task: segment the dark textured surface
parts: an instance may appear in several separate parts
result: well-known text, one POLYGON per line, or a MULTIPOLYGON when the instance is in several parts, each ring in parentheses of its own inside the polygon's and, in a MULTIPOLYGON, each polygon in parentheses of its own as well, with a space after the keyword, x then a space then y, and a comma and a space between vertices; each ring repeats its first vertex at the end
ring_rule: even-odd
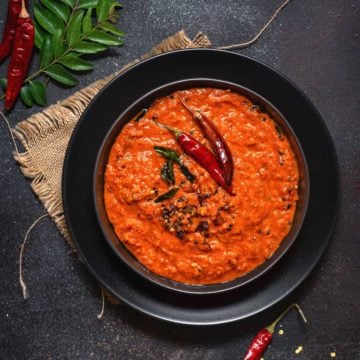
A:
MULTIPOLYGON (((99 321, 96 316, 100 308, 99 288, 83 266, 71 252, 49 219, 43 220, 31 234, 25 257, 25 277, 31 298, 22 301, 18 279, 18 256, 21 239, 29 225, 44 211, 11 157, 12 146, 5 124, 0 121, 0 166, 0 271, 0 359, 240 359, 252 337, 263 323, 254 324, 249 330, 237 325, 204 329, 195 329, 169 325, 146 317, 124 306, 107 305, 103 319, 99 321)), ((360 87, 359 64, 360 4, 354 0, 303 1, 293 0, 284 10, 276 22, 254 46, 237 52, 256 58, 277 69, 294 81, 309 97, 322 115, 334 140, 340 162, 342 199, 336 231, 328 249, 314 272, 296 294, 310 322, 306 327, 301 325, 295 313, 291 313, 282 323, 285 333, 281 336, 276 335, 272 345, 265 355, 264 359, 330 359, 330 352, 335 351, 338 359, 360 359, 358 303, 360 299, 358 228, 360 179, 359 142, 360 87), (305 347, 300 355, 295 355, 294 351, 299 344, 305 347)), ((165 37, 184 27, 191 36, 201 29, 208 35, 216 46, 237 42, 250 36, 263 24, 280 1, 156 1, 124 1, 124 8, 121 12, 120 27, 128 34, 125 47, 111 50, 104 58, 97 61, 96 71, 83 77, 79 88, 95 79, 101 78, 145 52, 165 37)), ((37 110, 23 109, 20 102, 9 117, 12 126, 37 110)), ((49 103, 54 102, 73 92, 50 86, 49 103)), ((5 10, 5 2, 0 3, 1 20, 5 10)), ((1 65, 0 76, 5 74, 7 65, 1 65)))

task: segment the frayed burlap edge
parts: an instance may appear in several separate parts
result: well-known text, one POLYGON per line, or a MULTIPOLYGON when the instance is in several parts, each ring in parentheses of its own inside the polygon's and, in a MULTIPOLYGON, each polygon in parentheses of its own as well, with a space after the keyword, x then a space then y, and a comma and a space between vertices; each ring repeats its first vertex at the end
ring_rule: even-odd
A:
MULTIPOLYGON (((14 158, 19 163, 21 171, 25 177, 32 179, 31 186, 34 192, 39 198, 61 233, 67 241, 73 251, 75 251, 67 226, 62 205, 61 195, 54 190, 47 180, 41 168, 41 164, 37 163, 32 154, 32 149, 36 146, 48 136, 55 133, 61 128, 63 129, 68 127, 70 133, 84 110, 97 93, 110 81, 115 77, 140 61, 155 55, 174 50, 202 47, 210 47, 211 43, 207 36, 199 32, 192 41, 186 36, 184 30, 181 31, 166 39, 140 58, 128 64, 116 72, 103 79, 99 80, 80 90, 66 99, 55 104, 19 123, 12 131, 22 145, 25 151, 21 153, 15 153, 14 158)), ((110 303, 119 304, 119 301, 111 294, 104 289, 105 296, 110 303)))

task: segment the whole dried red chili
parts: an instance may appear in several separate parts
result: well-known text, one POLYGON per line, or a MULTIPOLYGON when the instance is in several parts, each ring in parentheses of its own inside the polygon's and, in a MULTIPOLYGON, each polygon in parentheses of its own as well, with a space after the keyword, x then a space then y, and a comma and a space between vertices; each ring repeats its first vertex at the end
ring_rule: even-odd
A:
POLYGON ((22 7, 17 21, 17 25, 13 49, 8 69, 6 94, 5 99, 5 109, 9 110, 13 105, 18 96, 27 73, 31 58, 34 44, 34 25, 26 9, 25 2, 24 0, 22 2, 22 7))
POLYGON ((260 331, 253 340, 250 345, 244 358, 244 360, 260 360, 262 355, 272 340, 274 331, 277 324, 283 317, 288 311, 294 307, 297 309, 303 320, 306 324, 307 321, 301 309, 298 304, 292 304, 271 324, 265 328, 260 331))
MULTIPOLYGON (((3 34, 3 38, 0 47, 0 62, 6 59, 10 54, 13 48, 13 44, 14 42, 17 24, 17 20, 21 10, 22 0, 9 0, 8 3, 8 9, 6 21, 3 34)), ((27 6, 27 0, 26 1, 27 6)))
POLYGON ((223 169, 218 162, 214 154, 190 135, 183 132, 177 129, 175 129, 155 121, 156 124, 168 130, 174 134, 178 143, 184 152, 191 157, 200 165, 205 169, 216 182, 219 186, 223 187, 226 191, 230 193, 232 192, 232 188, 228 186, 225 178, 225 174, 223 169))
POLYGON ((232 181, 233 173, 233 160, 232 155, 228 146, 224 139, 215 126, 208 118, 205 114, 198 109, 195 109, 187 105, 183 99, 179 97, 179 99, 183 106, 191 113, 193 118, 209 142, 212 148, 215 155, 220 163, 223 167, 225 174, 227 185, 230 186, 232 181))

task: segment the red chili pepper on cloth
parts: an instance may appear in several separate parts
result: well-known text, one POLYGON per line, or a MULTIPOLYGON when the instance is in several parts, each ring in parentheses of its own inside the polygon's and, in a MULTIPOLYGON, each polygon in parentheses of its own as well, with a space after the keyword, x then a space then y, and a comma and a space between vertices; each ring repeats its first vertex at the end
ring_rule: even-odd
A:
POLYGON ((183 99, 179 97, 179 99, 183 106, 191 113, 193 118, 209 142, 217 159, 224 169, 227 185, 230 186, 231 184, 233 173, 233 160, 232 155, 229 148, 227 144, 213 123, 209 120, 207 116, 199 110, 191 107, 187 105, 183 99))
MULTIPOLYGON (((20 13, 22 5, 22 0, 10 0, 8 3, 8 11, 2 41, 0 45, 0 62, 6 59, 10 54, 12 50, 15 37, 16 30, 18 17, 20 13)), ((27 6, 27 0, 26 1, 27 6)))
POLYGON ((13 105, 18 96, 27 73, 31 58, 34 44, 34 38, 35 32, 33 23, 26 9, 25 2, 24 0, 22 2, 22 7, 17 21, 17 25, 13 49, 8 69, 6 94, 5 101, 5 109, 9 110, 13 105))
POLYGON ((265 328, 260 331, 253 340, 250 345, 244 358, 244 360, 260 360, 262 355, 272 340, 274 331, 277 324, 289 310, 295 307, 299 313, 305 323, 307 323, 305 316, 298 304, 292 304, 271 324, 265 328))
POLYGON ((225 174, 223 168, 221 167, 213 153, 191 136, 181 131, 167 126, 156 121, 155 122, 157 125, 164 128, 168 130, 174 134, 178 143, 184 152, 191 157, 200 165, 205 169, 216 182, 220 186, 230 193, 232 189, 228 186, 225 178, 225 174))

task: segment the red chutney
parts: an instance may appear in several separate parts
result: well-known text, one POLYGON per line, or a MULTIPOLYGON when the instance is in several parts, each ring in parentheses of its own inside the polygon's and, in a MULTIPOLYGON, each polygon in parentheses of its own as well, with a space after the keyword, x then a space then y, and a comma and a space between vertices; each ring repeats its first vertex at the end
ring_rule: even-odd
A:
POLYGON ((188 284, 208 284, 228 281, 250 272, 271 256, 288 233, 291 227, 296 207, 299 174, 296 159, 287 139, 277 131, 275 122, 266 114, 262 112, 245 97, 231 91, 211 88, 196 88, 177 92, 154 102, 144 117, 137 121, 131 121, 124 126, 112 147, 105 173, 104 195, 106 211, 118 237, 132 254, 146 267, 159 275, 188 284), (233 157, 234 171, 232 183, 235 196, 230 195, 215 183, 206 170, 182 152, 173 135, 155 124, 154 120, 190 134, 206 146, 211 147, 193 120, 191 114, 179 101, 179 95, 188 105, 204 112, 217 128, 229 147, 233 157), (166 160, 154 151, 154 146, 164 146, 179 152, 182 161, 197 178, 192 184, 174 163, 175 178, 179 191, 171 198, 160 203, 153 201, 160 195, 169 191, 169 185, 161 179, 160 171, 166 160))

